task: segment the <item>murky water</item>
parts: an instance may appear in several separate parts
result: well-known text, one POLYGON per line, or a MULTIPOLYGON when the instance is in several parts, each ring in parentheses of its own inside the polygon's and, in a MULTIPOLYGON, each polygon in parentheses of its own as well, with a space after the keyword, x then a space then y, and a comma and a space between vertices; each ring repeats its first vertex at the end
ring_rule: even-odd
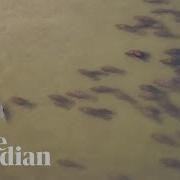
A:
MULTIPOLYGON (((126 175, 133 180, 180 180, 180 170, 165 167, 160 162, 160 158, 180 158, 180 148, 158 143, 151 138, 152 133, 162 133, 173 134, 180 129, 179 119, 165 114, 163 116, 164 122, 160 124, 145 116, 130 104, 105 94, 100 94, 97 101, 76 100, 76 106, 70 110, 65 109, 55 106, 47 96, 51 94, 64 94, 68 91, 77 90, 84 90, 91 93, 89 88, 99 85, 104 85, 119 88, 139 100, 143 106, 157 104, 139 98, 139 85, 151 83, 155 79, 162 78, 166 79, 174 76, 173 69, 159 62, 165 57, 164 51, 171 48, 178 48, 180 42, 179 38, 165 38, 154 36, 151 31, 142 35, 120 31, 116 28, 114 24, 129 24, 134 23, 134 16, 141 15, 154 17, 166 24, 173 33, 178 34, 180 26, 171 16, 150 14, 152 10, 159 8, 168 8, 180 10, 180 0, 174 0, 169 4, 163 4, 159 5, 146 3, 141 0, 115 0, 111 1, 105 0, 75 0, 33 0, 29 1, 19 0, 0 0, 0 74, 1 102, 5 103, 11 112, 12 117, 7 124, 2 121, 0 125, 0 134, 7 138, 9 145, 20 145, 24 151, 40 151, 47 150, 51 152, 52 164, 50 168, 39 167, 27 168, 8 168, 0 167, 1 179, 36 180, 40 179, 49 180, 85 180, 108 180, 110 176, 126 175), (98 81, 94 81, 78 73, 78 69, 97 69, 105 65, 111 65, 128 71, 126 76, 112 75, 105 77, 98 81), (107 108, 117 113, 111 121, 106 121, 86 115, 79 111, 79 108, 85 106, 107 108), (140 49, 151 54, 150 62, 145 63, 126 56, 125 52, 131 49, 140 49), (31 109, 20 107, 10 101, 11 96, 18 96, 26 98, 37 104, 35 108, 31 109), (88 168, 81 170, 59 166, 57 162, 60 159, 69 159, 84 165, 88 168)), ((178 93, 169 92, 173 103, 180 106, 180 97, 178 93)))

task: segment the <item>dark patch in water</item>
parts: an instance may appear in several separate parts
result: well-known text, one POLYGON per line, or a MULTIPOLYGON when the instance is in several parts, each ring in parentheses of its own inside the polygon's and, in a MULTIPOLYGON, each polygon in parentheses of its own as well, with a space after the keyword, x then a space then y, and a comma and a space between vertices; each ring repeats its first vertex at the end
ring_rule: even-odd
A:
POLYGON ((152 85, 146 84, 144 84, 140 86, 140 90, 142 91, 139 96, 142 97, 147 100, 160 100, 166 98, 166 93, 158 88, 152 85))
MULTIPOLYGON (((117 24, 116 27, 117 28, 120 30, 122 30, 133 33, 143 33, 147 31, 145 30, 153 30, 154 35, 165 38, 179 38, 179 36, 172 33, 165 24, 159 21, 154 18, 147 16, 136 16, 133 18, 137 21, 136 22, 134 25, 122 24, 117 24)), ((180 18, 176 18, 177 21, 180 21, 180 18)))
POLYGON ((139 107, 139 109, 143 114, 145 116, 151 119, 160 124, 162 124, 162 116, 161 118, 162 113, 161 110, 158 109, 158 108, 151 106, 145 106, 147 107, 142 106, 144 107, 139 107))
POLYGON ((79 73, 93 80, 100 80, 100 77, 105 76, 109 75, 107 74, 109 73, 106 73, 100 70, 93 70, 79 69, 79 71, 78 69, 79 73))
POLYGON ((180 117, 180 108, 173 104, 168 100, 163 101, 159 102, 159 104, 163 109, 165 112, 171 116, 179 119, 180 117))
POLYGON ((154 35, 165 38, 179 38, 179 36, 174 34, 166 27, 159 29, 154 32, 154 35))
POLYGON ((172 57, 173 58, 168 58, 160 60, 160 62, 166 65, 168 65, 172 67, 179 67, 180 65, 180 57, 176 58, 172 57))
POLYGON ((126 175, 115 175, 117 176, 113 175, 109 175, 108 177, 110 177, 107 179, 112 180, 131 180, 131 178, 126 175))
POLYGON ((165 51, 165 53, 173 58, 180 58, 180 49, 178 48, 171 48, 173 49, 169 49, 165 51))
POLYGON ((157 142, 161 144, 163 144, 175 147, 179 147, 180 144, 172 137, 170 135, 159 133, 155 133, 150 136, 157 142))
POLYGON ((127 52, 125 54, 128 56, 139 59, 145 61, 147 61, 150 56, 150 54, 146 52, 139 50, 132 49, 127 52))
POLYGON ((160 160, 160 161, 165 167, 173 169, 180 170, 180 160, 179 159, 171 158, 163 158, 161 159, 160 160))
POLYGON ((154 29, 158 28, 162 28, 163 27, 162 23, 161 23, 157 20, 151 17, 147 16, 135 16, 134 19, 138 22, 136 23, 138 24, 134 25, 140 29, 141 29, 156 28, 154 29))
POLYGON ((70 91, 65 94, 71 97, 73 97, 79 99, 83 99, 87 100, 96 99, 96 97, 90 94, 80 90, 76 90, 74 91, 70 91))
POLYGON ((154 85, 155 84, 161 87, 162 88, 170 89, 170 90, 174 91, 179 92, 180 88, 180 77, 178 76, 174 76, 176 77, 172 77, 171 79, 158 79, 154 81, 154 85))
POLYGON ((64 96, 56 94, 51 94, 53 95, 49 95, 49 98, 55 103, 53 104, 59 107, 61 107, 67 109, 71 109, 75 104, 76 103, 72 100, 71 100, 64 96))
POLYGON ((87 107, 84 107, 80 108, 80 111, 88 115, 89 115, 99 118, 106 120, 110 120, 112 119, 114 114, 111 110, 104 108, 97 108, 87 107))
POLYGON ((153 10, 152 13, 160 15, 166 14, 171 15, 174 17, 175 21, 179 23, 180 21, 180 11, 173 9, 155 9, 157 10, 153 10))
POLYGON ((101 94, 105 93, 109 94, 110 92, 112 94, 120 90, 118 88, 114 88, 107 86, 95 86, 97 87, 92 87, 91 90, 97 93, 103 93, 101 94))
POLYGON ((140 28, 139 30, 139 27, 134 26, 125 24, 116 24, 115 26, 118 30, 122 30, 130 33, 134 33, 139 32, 140 28))
POLYGON ((103 69, 101 70, 107 73, 114 74, 116 74, 125 75, 126 73, 126 71, 122 69, 116 67, 110 66, 104 66, 100 69, 103 69))
POLYGON ((68 168, 70 168, 82 170, 86 169, 86 167, 85 166, 73 161, 65 159, 60 159, 60 161, 59 159, 57 163, 61 166, 68 168))
POLYGON ((120 90, 121 91, 118 91, 114 94, 117 99, 125 101, 131 104, 132 105, 136 105, 138 103, 137 100, 126 93, 120 90))
POLYGON ((11 98, 11 102, 17 105, 28 108, 32 108, 35 107, 35 104, 31 102, 27 99, 20 97, 14 96, 11 98))
POLYGON ((175 73, 179 76, 180 76, 180 67, 179 67, 175 69, 175 73))
POLYGON ((168 4, 169 2, 169 0, 142 0, 147 3, 158 4, 168 4))

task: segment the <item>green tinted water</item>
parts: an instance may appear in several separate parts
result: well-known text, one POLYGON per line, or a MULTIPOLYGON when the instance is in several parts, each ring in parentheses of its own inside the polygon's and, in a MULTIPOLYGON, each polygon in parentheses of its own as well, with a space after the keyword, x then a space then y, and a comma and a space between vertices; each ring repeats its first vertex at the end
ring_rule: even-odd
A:
MULTIPOLYGON (((70 111, 65 110, 54 106, 47 96, 54 93, 62 94, 70 90, 80 89, 85 90, 96 85, 106 85, 118 87, 135 97, 138 93, 138 85, 148 83, 157 78, 173 76, 173 70, 158 61, 164 57, 163 51, 169 48, 178 47, 179 39, 160 38, 152 35, 152 33, 142 36, 116 30, 114 25, 118 23, 132 23, 134 15, 151 15, 150 11, 157 6, 144 3, 140 0, 115 0, 111 1, 105 0, 91 1, 75 0, 33 0, 29 1, 17 0, 0 0, 0 73, 1 101, 7 104, 12 114, 11 122, 7 124, 0 122, 0 135, 6 137, 9 144, 22 146, 25 151, 40 151, 47 150, 51 152, 52 160, 52 168, 0 168, 1 179, 36 180, 42 179, 47 180, 90 180, 94 179, 103 180, 107 179, 108 175, 126 174, 134 180, 180 180, 180 172, 163 167, 158 160, 163 157, 180 157, 179 149, 159 144, 152 140, 150 136, 153 132, 173 133, 180 128, 180 123, 174 118, 166 116, 163 125, 159 125, 143 115, 127 103, 106 95, 101 95, 97 102, 77 101, 76 107, 70 111), (123 77, 115 76, 110 76, 98 81, 92 81, 76 72, 78 68, 96 69, 104 65, 111 65, 128 70, 128 75, 123 77), (95 119, 82 114, 77 109, 84 105, 99 107, 104 107, 114 110, 117 114, 112 121, 108 122, 95 119), (139 63, 128 58, 124 54, 129 48, 137 48, 150 52, 152 56, 150 63, 139 63), (37 103, 37 107, 32 110, 25 109, 15 106, 9 100, 11 96, 20 96, 25 97, 37 103), (88 170, 81 171, 65 168, 57 165, 56 161, 61 158, 71 159, 86 165, 88 170)), ((175 23, 171 16, 163 16, 156 18, 163 21, 175 33, 179 33, 179 24, 175 23)), ((169 7, 175 9, 180 9, 179 0, 175 0, 169 5, 162 5, 157 7, 169 7)), ((176 104, 180 104, 180 96, 172 93, 172 98, 176 104)))

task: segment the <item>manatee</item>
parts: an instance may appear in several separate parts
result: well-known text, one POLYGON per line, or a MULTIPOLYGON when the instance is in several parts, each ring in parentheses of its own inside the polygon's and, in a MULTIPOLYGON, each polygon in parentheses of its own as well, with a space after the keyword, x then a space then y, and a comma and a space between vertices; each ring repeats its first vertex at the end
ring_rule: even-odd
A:
POLYGON ((150 84, 143 84, 141 85, 140 86, 140 90, 142 91, 139 96, 145 98, 143 99, 152 100, 158 100, 165 99, 167 95, 166 94, 166 93, 155 86, 150 84))
POLYGON ((61 107, 68 110, 72 108, 75 104, 75 102, 74 101, 70 99, 65 96, 64 96, 57 94, 52 94, 48 96, 50 97, 49 98, 53 101, 54 105, 59 106, 57 107, 61 107))
POLYGON ((56 162, 61 166, 66 167, 64 168, 69 168, 83 170, 87 168, 83 165, 71 160, 65 159, 61 159, 56 162))
POLYGON ((99 85, 101 86, 97 86, 90 88, 91 90, 97 93, 101 93, 101 94, 105 93, 109 94, 113 94, 119 91, 119 89, 118 88, 114 88, 114 87, 99 85))
POLYGON ((143 1, 147 3, 158 4, 167 4, 171 1, 167 0, 145 0, 143 1))
POLYGON ((162 119, 161 114, 162 116, 162 112, 159 108, 152 106, 141 106, 140 108, 140 105, 138 109, 141 110, 139 111, 143 113, 143 115, 151 119, 160 124, 162 123, 162 119))
POLYGON ((104 66, 100 68, 103 70, 101 71, 103 71, 110 74, 116 74, 125 75, 126 73, 126 71, 122 69, 112 66, 104 66))
POLYGON ((93 70, 79 69, 79 71, 78 69, 79 73, 93 80, 100 80, 100 77, 105 76, 106 76, 109 74, 104 72, 105 71, 97 70, 93 70))
POLYGON ((65 94, 71 97, 75 97, 74 98, 87 100, 96 99, 96 97, 84 91, 80 90, 77 90, 73 91, 69 91, 65 94))
POLYGON ((83 107, 79 109, 81 110, 80 111, 88 115, 103 119, 104 120, 111 120, 113 118, 114 112, 108 109, 104 108, 99 108, 87 107, 83 107))
POLYGON ((180 170, 180 159, 172 158, 161 158, 160 161, 160 163, 164 165, 165 167, 177 170, 180 170))
POLYGON ((151 136, 155 141, 161 144, 168 145, 174 147, 179 147, 180 144, 175 140, 176 139, 171 136, 166 134, 160 133, 153 133, 151 136))
POLYGON ((116 24, 115 26, 118 30, 122 30, 130 33, 136 33, 140 31, 140 28, 138 27, 126 24, 116 24))
POLYGON ((22 97, 14 96, 12 97, 11 98, 11 102, 19 106, 21 106, 27 108, 32 108, 36 105, 33 103, 29 100, 22 97))
POLYGON ((135 58, 143 61, 147 61, 149 59, 150 55, 149 53, 139 50, 135 49, 131 49, 129 50, 125 53, 127 56, 135 58))

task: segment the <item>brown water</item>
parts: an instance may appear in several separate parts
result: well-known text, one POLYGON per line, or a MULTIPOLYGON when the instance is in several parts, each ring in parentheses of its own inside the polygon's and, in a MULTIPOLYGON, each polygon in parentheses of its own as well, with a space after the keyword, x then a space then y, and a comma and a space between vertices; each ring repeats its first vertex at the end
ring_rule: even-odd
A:
MULTIPOLYGON (((29 1, 21 0, 0 0, 0 75, 1 101, 9 106, 12 116, 10 123, 0 122, 0 135, 5 137, 11 145, 20 145, 24 151, 41 151, 46 150, 50 151, 52 158, 52 166, 48 168, 41 167, 25 168, 0 168, 0 179, 17 180, 37 180, 41 179, 48 180, 97 180, 106 180, 111 175, 126 174, 134 180, 180 180, 180 174, 178 170, 169 169, 160 164, 159 159, 165 157, 175 157, 180 158, 180 149, 166 146, 153 141, 150 136, 153 132, 172 133, 180 129, 180 122, 174 118, 166 116, 163 125, 159 125, 143 115, 127 103, 106 95, 100 95, 97 102, 77 101, 76 107, 69 111, 54 106, 47 96, 56 93, 63 94, 68 91, 78 89, 85 90, 96 85, 108 85, 118 87, 136 97, 139 91, 138 86, 144 83, 148 83, 157 78, 164 78, 173 76, 173 70, 161 64, 159 60, 165 57, 163 51, 169 48, 178 47, 179 39, 160 38, 149 33, 145 35, 137 35, 117 30, 114 25, 118 23, 132 23, 134 15, 151 15, 150 11, 158 7, 169 7, 175 9, 180 9, 179 0, 174 0, 170 5, 151 5, 140 0, 115 0, 111 1, 105 0, 67 0, 33 0, 29 1), (104 65, 111 65, 128 70, 128 75, 123 77, 117 76, 111 76, 104 78, 100 81, 93 81, 77 73, 78 68, 96 69, 104 65), (112 121, 108 122, 87 116, 79 112, 78 108, 85 105, 97 107, 104 107, 114 110, 117 114, 112 121), (135 62, 123 54, 130 48, 137 48, 150 52, 152 56, 150 63, 135 62), (22 96, 37 103, 37 108, 30 110, 15 106, 8 100, 13 96, 22 96), (64 158, 76 161, 87 166, 86 170, 81 171, 74 169, 59 166, 56 161, 64 158)), ((179 33, 180 24, 174 22, 173 17, 164 15, 156 18, 163 21, 175 33, 179 33)), ((175 103, 180 105, 180 95, 172 93, 172 98, 175 103)))

